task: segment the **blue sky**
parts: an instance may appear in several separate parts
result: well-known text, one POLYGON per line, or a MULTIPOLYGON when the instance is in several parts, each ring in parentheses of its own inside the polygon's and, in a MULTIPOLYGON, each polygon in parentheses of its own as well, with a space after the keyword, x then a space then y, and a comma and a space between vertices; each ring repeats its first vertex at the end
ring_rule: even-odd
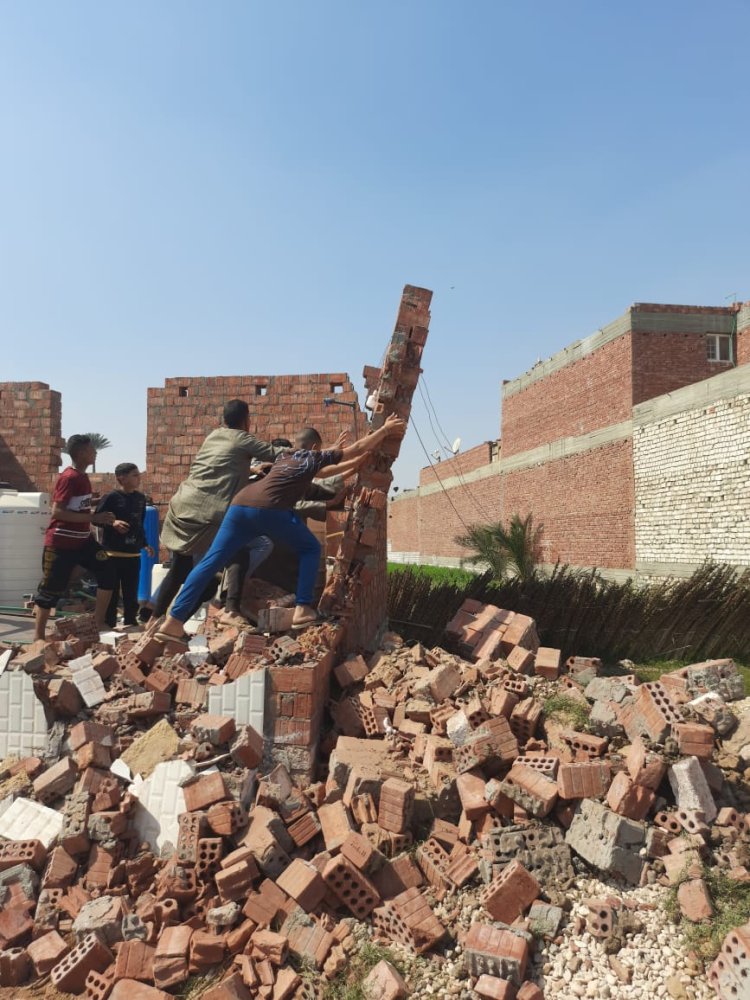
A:
MULTIPOLYGON (((0 315, 2 380, 44 380, 63 392, 63 432, 98 430, 114 442, 98 467, 145 458, 146 388, 172 376, 348 370, 359 386, 363 364, 378 363, 392 328, 401 288, 406 282, 434 289, 431 333, 424 357, 425 378, 445 433, 469 446, 498 435, 500 382, 618 316, 634 300, 724 305, 726 297, 750 298, 750 134, 747 127, 750 6, 746 0, 634 2, 455 0, 341 0, 89 3, 0 0, 0 315)), ((425 456, 410 428, 394 480, 402 489, 414 485, 425 456)), ((418 394, 413 416, 429 451, 437 445, 418 394)))

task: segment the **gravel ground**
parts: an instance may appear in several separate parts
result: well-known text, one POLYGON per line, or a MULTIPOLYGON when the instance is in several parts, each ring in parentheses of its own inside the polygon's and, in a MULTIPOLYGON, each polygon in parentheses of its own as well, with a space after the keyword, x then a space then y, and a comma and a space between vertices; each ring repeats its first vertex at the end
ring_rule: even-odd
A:
MULTIPOLYGON (((556 942, 537 942, 526 975, 543 989, 547 1000, 576 1000, 581 997, 602 1000, 650 1000, 655 997, 670 1000, 713 1000, 715 993, 708 985, 702 967, 689 959, 683 936, 664 911, 669 889, 655 885, 625 890, 613 883, 580 877, 567 895, 572 905, 556 942), (583 901, 613 895, 635 906, 626 911, 636 924, 616 954, 610 956, 605 942, 578 928, 585 920, 588 910, 583 901)), ((463 967, 462 949, 459 945, 440 954, 418 959, 407 949, 391 944, 387 947, 404 969, 413 1000, 422 998, 476 1000, 471 981, 463 967)), ((464 927, 475 921, 487 922, 486 917, 473 891, 447 900, 436 908, 436 914, 453 928, 464 927)), ((353 930, 359 942, 369 938, 370 928, 360 923, 353 930)))

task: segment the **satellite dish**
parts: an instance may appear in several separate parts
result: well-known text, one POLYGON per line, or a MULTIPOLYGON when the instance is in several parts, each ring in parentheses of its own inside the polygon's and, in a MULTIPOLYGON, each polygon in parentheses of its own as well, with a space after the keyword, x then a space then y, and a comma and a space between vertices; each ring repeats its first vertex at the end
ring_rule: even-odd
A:
POLYGON ((461 437, 457 437, 452 444, 451 451, 454 455, 458 453, 461 445, 461 437))

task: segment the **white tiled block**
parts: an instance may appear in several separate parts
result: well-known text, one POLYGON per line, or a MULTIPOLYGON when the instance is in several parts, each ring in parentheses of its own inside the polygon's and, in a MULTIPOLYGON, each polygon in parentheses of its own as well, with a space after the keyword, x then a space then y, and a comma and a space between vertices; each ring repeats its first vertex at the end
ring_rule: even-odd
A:
POLYGON ((263 735, 266 670, 252 671, 243 675, 235 681, 222 685, 211 686, 208 693, 208 713, 213 714, 233 716, 238 726, 251 725, 259 734, 263 735))
POLYGON ((72 681, 79 691, 86 706, 90 708, 99 704, 106 699, 106 691, 100 675, 91 665, 78 670, 72 675, 72 681))
POLYGON ((186 761, 174 760, 158 764, 152 774, 144 781, 136 781, 129 790, 139 799, 135 809, 134 826, 140 840, 148 843, 153 850, 160 851, 165 844, 176 846, 179 831, 178 818, 181 813, 187 811, 181 783, 194 774, 193 769, 186 761))
POLYGON ((17 797, 0 817, 0 836, 12 840, 21 840, 36 839, 42 842, 45 847, 49 849, 61 834, 63 826, 63 814, 32 800, 17 797))
POLYGON ((45 747, 47 736, 47 725, 43 705, 35 695, 32 678, 22 671, 6 671, 0 677, 0 758, 10 755, 28 756, 45 747))

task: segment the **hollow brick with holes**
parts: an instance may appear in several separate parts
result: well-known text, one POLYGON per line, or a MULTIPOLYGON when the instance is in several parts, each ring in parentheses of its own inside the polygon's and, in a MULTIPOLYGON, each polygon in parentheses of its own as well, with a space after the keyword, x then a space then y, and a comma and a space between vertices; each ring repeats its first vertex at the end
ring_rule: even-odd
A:
POLYGON ((326 884, 340 902, 350 910, 355 917, 363 920, 380 902, 380 897, 373 883, 342 855, 329 859, 323 870, 322 875, 326 884))
POLYGON ((510 925, 539 895, 541 887, 535 877, 517 860, 513 860, 494 878, 482 893, 482 905, 492 918, 510 925))
POLYGON ((58 961, 51 971, 51 981, 57 989, 65 992, 82 993, 85 988, 86 976, 90 971, 103 972, 113 961, 113 955, 105 945, 93 933, 86 936, 81 942, 58 961))

